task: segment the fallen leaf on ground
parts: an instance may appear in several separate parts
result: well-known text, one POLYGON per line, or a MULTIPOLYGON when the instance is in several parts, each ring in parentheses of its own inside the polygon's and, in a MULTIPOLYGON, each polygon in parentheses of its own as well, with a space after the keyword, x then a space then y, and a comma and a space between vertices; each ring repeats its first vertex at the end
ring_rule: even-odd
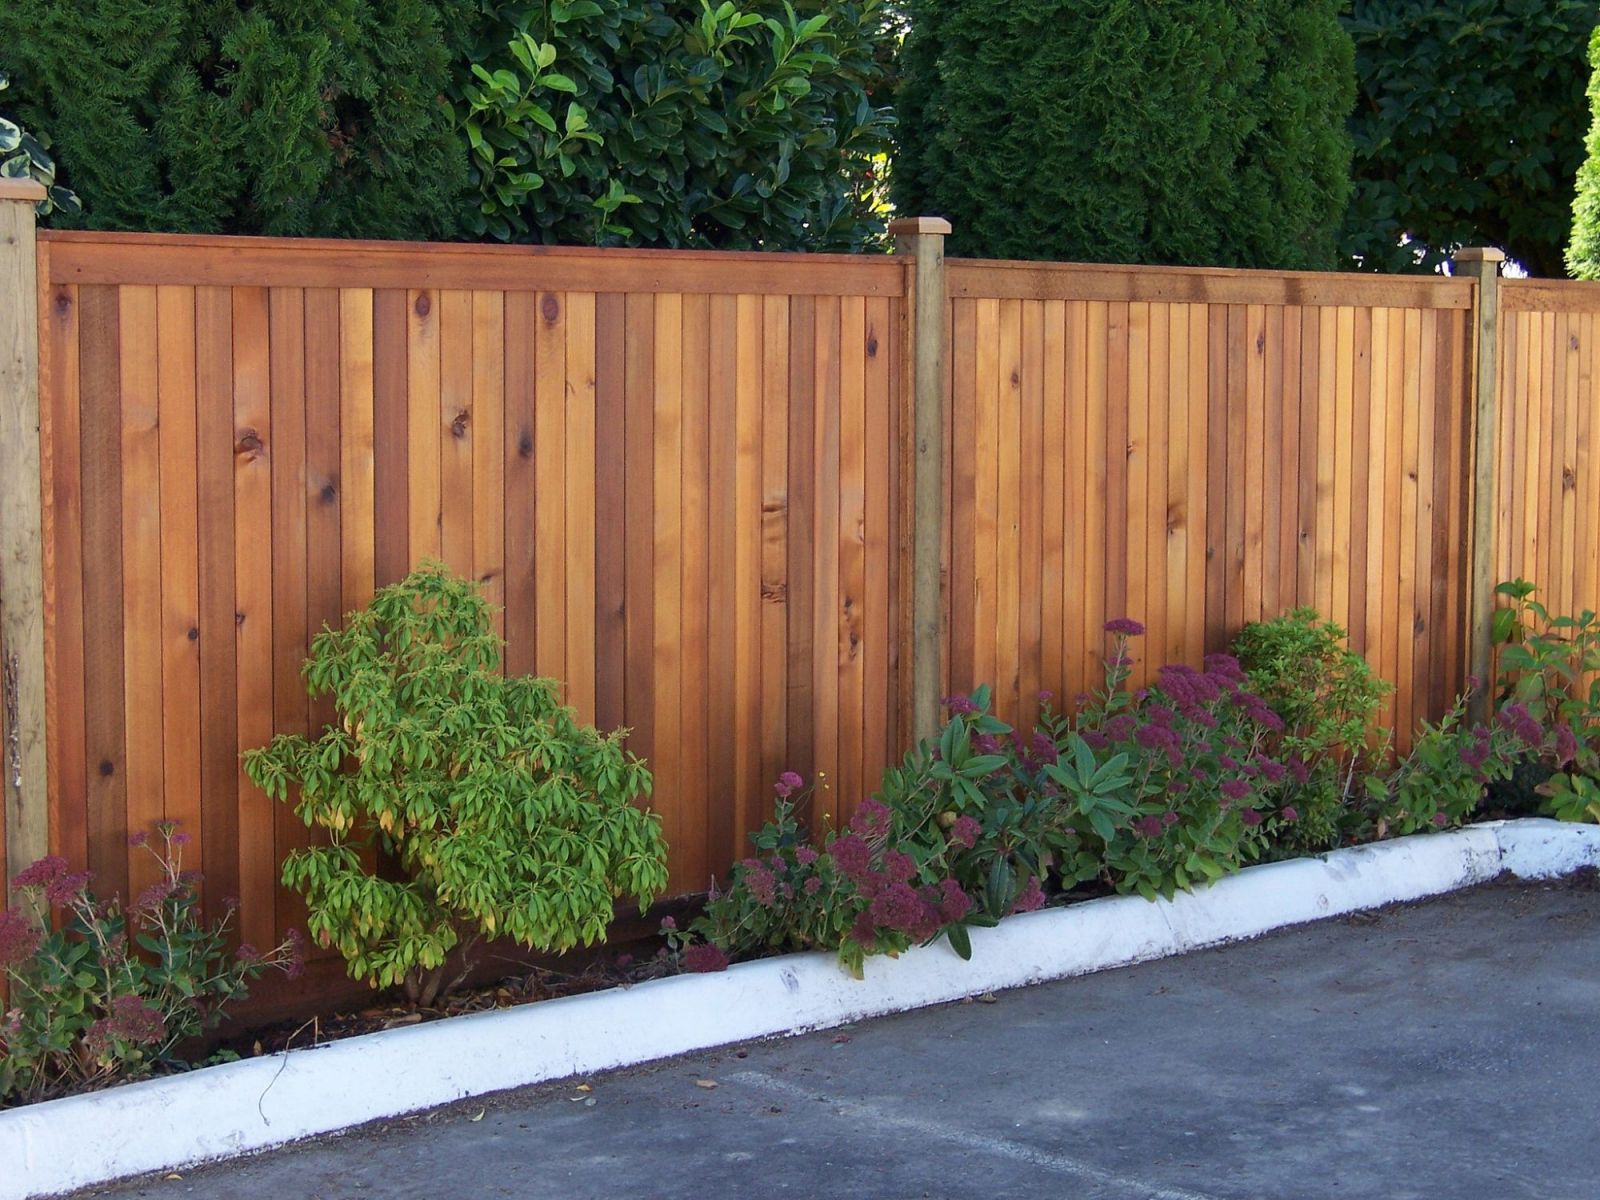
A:
POLYGON ((486 1109, 482 1109, 475 1115, 470 1117, 469 1120, 474 1123, 482 1121, 486 1114, 486 1109))
POLYGON ((586 1083, 577 1085, 576 1090, 580 1092, 587 1093, 593 1090, 592 1086, 586 1083))
POLYGON ((697 1079, 695 1082, 696 1086, 707 1090, 714 1089, 719 1085, 715 1081, 704 1079, 697 1079))

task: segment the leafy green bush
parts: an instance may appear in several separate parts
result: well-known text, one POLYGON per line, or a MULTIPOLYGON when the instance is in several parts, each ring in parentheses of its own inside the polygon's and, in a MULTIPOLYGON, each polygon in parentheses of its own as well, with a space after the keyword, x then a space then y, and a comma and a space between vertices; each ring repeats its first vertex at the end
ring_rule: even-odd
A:
POLYGON ((1355 94, 1351 42, 1338 23, 1339 0, 1195 0, 1182 4, 1095 0, 1063 5, 1059 0, 908 0, 910 30, 902 57, 905 80, 897 100, 899 133, 891 187, 900 212, 947 216, 955 225, 949 250, 965 256, 1289 268, 1331 268, 1349 191, 1350 142, 1344 127, 1355 94))
POLYGON ((1358 100, 1350 127, 1354 138, 1353 193, 1341 238, 1341 250, 1370 270, 1434 272, 1458 245, 1498 245, 1535 275, 1560 275, 1571 219, 1574 175, 1583 159, 1587 112, 1584 91, 1589 75, 1584 53, 1600 9, 1592 0, 1355 0, 1345 23, 1354 39, 1358 100))
POLYGON ((80 217, 63 212, 60 223, 105 229, 370 237, 434 237, 453 233, 466 191, 467 160, 445 95, 452 81, 452 50, 446 39, 476 8, 474 0, 261 0, 246 5, 191 0, 9 0, 0 6, 0 65, 13 73, 22 121, 50 131, 86 208, 80 217))
POLYGON ((1284 844, 1293 851, 1315 851, 1335 845, 1360 816, 1363 774, 1377 764, 1367 742, 1389 684, 1375 676, 1364 659, 1346 646, 1346 632, 1334 623, 1321 621, 1315 609, 1301 608, 1269 621, 1247 624, 1236 637, 1232 647, 1246 673, 1249 689, 1263 700, 1284 723, 1276 748, 1277 756, 1296 768, 1293 785, 1298 821, 1284 831, 1284 844))
POLYGON ((871 98, 883 74, 873 55, 883 22, 880 0, 817 0, 796 10, 782 0, 690 4, 663 0, 555 0, 551 3, 486 3, 469 74, 462 71, 456 92, 479 202, 466 221, 470 231, 503 240, 780 249, 858 249, 880 238, 883 226, 873 168, 886 150, 891 116, 871 98))
MULTIPOLYGON (((56 182, 56 165, 48 153, 49 139, 44 133, 34 134, 12 121, 0 116, 0 177, 32 179, 46 188, 46 196, 37 206, 38 216, 45 217, 58 210, 67 213, 81 212, 81 204, 75 193, 56 182)), ((9 77, 0 70, 0 92, 9 88, 9 77)))
POLYGON ((644 909, 666 886, 665 849, 657 817, 631 803, 649 793, 650 777, 642 762, 623 751, 620 734, 605 735, 579 724, 549 681, 499 675, 500 646, 491 629, 489 607, 474 585, 431 563, 377 593, 369 607, 317 637, 304 672, 313 695, 332 695, 340 721, 314 740, 289 734, 245 755, 245 771, 271 798, 290 801, 306 824, 324 831, 328 843, 292 853, 283 866, 283 882, 306 895, 312 937, 344 954, 351 974, 376 986, 402 985, 411 1000, 426 1005, 463 978, 478 940, 500 936, 545 952, 603 940, 616 897, 630 894, 644 909), (401 877, 374 871, 375 850, 396 858, 401 877), (446 962, 459 946, 457 976, 447 977, 446 962))
POLYGON ((197 873, 181 870, 182 848, 190 836, 163 822, 154 846, 142 832, 130 840, 153 854, 160 864, 159 879, 128 904, 116 896, 103 904, 89 891, 90 875, 71 873, 64 859, 48 856, 22 871, 13 884, 23 905, 0 912, 0 970, 9 984, 11 1006, 0 1023, 0 1102, 41 1100, 184 1065, 177 1055, 181 1045, 217 1023, 226 1004, 247 995, 247 981, 272 967, 299 974, 302 941, 297 934, 265 954, 247 945, 227 951, 229 918, 207 923, 200 916, 197 873), (34 923, 55 907, 65 915, 61 926, 51 932, 34 923))

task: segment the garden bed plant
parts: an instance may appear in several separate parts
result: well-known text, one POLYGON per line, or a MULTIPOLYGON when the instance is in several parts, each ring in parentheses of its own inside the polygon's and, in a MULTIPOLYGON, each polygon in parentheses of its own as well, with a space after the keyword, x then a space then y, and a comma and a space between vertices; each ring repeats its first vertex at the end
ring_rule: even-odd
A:
MULTIPOLYGON (((502 677, 487 606, 473 585, 427 566, 316 640, 305 674, 312 691, 331 694, 340 718, 318 738, 284 737, 245 758, 250 778, 320 832, 318 844, 289 856, 282 877, 306 897, 312 937, 343 956, 352 976, 399 996, 316 1028, 325 1038, 588 991, 780 953, 824 949, 860 978, 869 959, 944 940, 963 959, 973 953, 971 932, 1027 910, 1120 892, 1153 900, 1216 881, 1252 863, 1404 834, 1453 828, 1515 802, 1567 820, 1600 821, 1600 620, 1551 617, 1524 583, 1502 585, 1491 720, 1468 722, 1469 693, 1437 724, 1423 724, 1410 753, 1396 761, 1376 717, 1386 689, 1333 625, 1306 609, 1244 628, 1228 653, 1159 668, 1146 688, 1130 686, 1138 622, 1110 621, 1102 686, 1062 708, 1046 694, 1035 727, 1017 731, 991 713, 988 689, 946 699, 948 719, 936 739, 914 746, 842 828, 807 826, 811 785, 791 771, 776 781, 773 816, 702 909, 664 919, 657 943, 588 959, 571 970, 537 968, 476 989, 463 987, 476 947, 497 936, 536 952, 563 952, 602 941, 617 898, 629 894, 644 910, 666 885, 660 822, 642 806, 650 775, 620 739, 579 724, 546 681, 502 677)), ((298 946, 228 952, 227 920, 201 921, 193 876, 181 870, 182 832, 162 825, 155 847, 165 882, 128 904, 98 902, 60 860, 45 860, 19 880, 27 902, 0 919, 0 961, 11 979, 11 1008, 0 1028, 0 1103, 44 1098, 206 1061, 205 1032, 263 969, 298 969, 298 946), (32 919, 53 906, 64 918, 53 933, 32 919)), ((229 1043, 261 1051, 293 1045, 303 1025, 229 1043)))

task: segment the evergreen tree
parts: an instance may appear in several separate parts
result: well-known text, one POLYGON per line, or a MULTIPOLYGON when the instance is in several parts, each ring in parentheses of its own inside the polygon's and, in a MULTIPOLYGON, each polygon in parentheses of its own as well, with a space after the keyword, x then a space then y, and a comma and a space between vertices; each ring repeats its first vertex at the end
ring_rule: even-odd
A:
POLYGON ((1588 90, 1592 121, 1586 144, 1587 156, 1577 173, 1575 198, 1573 203, 1571 240, 1566 253, 1566 266, 1574 277, 1591 280, 1600 279, 1600 27, 1589 38, 1589 56, 1592 72, 1588 90))
POLYGON ((1351 42, 1338 23, 1339 0, 1017 0, 1000 6, 984 0, 909 0, 910 32, 903 55, 905 78, 899 98, 899 147, 890 184, 901 213, 944 215, 954 223, 951 251, 972 256, 1298 268, 1331 267, 1349 189, 1350 143, 1343 127, 1354 97, 1351 42))
POLYGON ((454 232, 466 185, 466 156, 445 100, 453 59, 444 28, 476 7, 466 0, 260 0, 243 6, 233 0, 9 0, 0 7, 0 68, 10 68, 22 118, 52 131, 57 159, 86 207, 80 223, 93 228, 379 237, 434 237, 454 232))

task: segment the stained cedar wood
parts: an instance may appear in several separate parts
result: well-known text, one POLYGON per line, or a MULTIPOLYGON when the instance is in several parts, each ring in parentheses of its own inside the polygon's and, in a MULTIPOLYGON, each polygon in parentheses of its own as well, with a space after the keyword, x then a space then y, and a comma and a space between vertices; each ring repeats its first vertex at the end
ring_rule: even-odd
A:
POLYGON ((372 395, 374 451, 374 587, 381 587, 398 581, 410 571, 409 524, 408 378, 407 337, 410 314, 406 290, 384 289, 372 293, 372 395))
POLYGON ((533 292, 507 292, 504 299, 505 337, 504 345, 503 442, 504 529, 505 669, 509 675, 537 674, 535 580, 537 569, 536 510, 539 500, 535 464, 535 408, 536 400, 535 345, 538 298, 533 292))
POLYGON ((682 874, 686 861, 684 811, 681 784, 682 681, 684 677, 681 634, 682 588, 682 377, 683 297, 666 293, 655 299, 654 439, 653 556, 655 576, 652 662, 655 699, 655 731, 650 758, 654 779, 653 807, 662 814, 675 886, 687 889, 682 874))
POLYGON ((700 681, 708 679, 712 616, 709 606, 709 486, 710 464, 709 421, 709 298, 702 295, 685 296, 683 309, 681 499, 681 631, 679 637, 682 656, 680 827, 681 880, 697 891, 710 876, 704 832, 708 823, 710 728, 705 705, 695 698, 706 693, 700 681))
POLYGON ((568 297, 565 293, 541 292, 535 297, 534 332, 536 358, 533 413, 533 549, 531 605, 535 639, 533 674, 563 682, 568 681, 566 622, 566 441, 568 421, 566 339, 568 297))
POLYGON ((1067 438, 1065 516, 1067 546, 1064 554, 1068 579, 1084 580, 1083 588, 1067 588, 1063 617, 1065 695, 1062 700, 1063 710, 1069 712, 1080 681, 1089 675, 1085 665, 1099 639, 1089 637, 1090 598, 1094 593, 1088 582, 1089 516, 1094 509, 1090 463, 1092 455, 1088 414, 1092 407, 1089 397, 1089 305, 1075 300, 1066 305, 1065 354, 1067 372, 1065 429, 1067 438))
POLYGON ((1244 515, 1239 581, 1241 596, 1238 604, 1230 603, 1234 632, 1246 622, 1259 621, 1263 614, 1263 577, 1265 457, 1266 318, 1264 306, 1250 305, 1245 308, 1244 345, 1245 388, 1243 397, 1245 414, 1241 474, 1231 478, 1243 480, 1242 504, 1244 515))
POLYGON ((198 487, 197 556, 199 591, 201 827, 199 832, 205 866, 204 899, 208 911, 219 911, 225 898, 240 896, 241 881, 238 845, 240 826, 237 780, 237 684, 235 578, 233 369, 233 318, 231 290, 200 286, 195 294, 198 487))
POLYGON ((1041 418, 1040 439, 1042 484, 1040 490, 1040 576, 1037 589, 1040 607, 1040 651, 1039 673, 1041 686, 1056 693, 1058 708, 1072 693, 1067 683, 1068 659, 1066 645, 1077 638, 1066 633, 1069 553, 1067 528, 1079 521, 1076 504, 1070 515, 1067 510, 1070 488, 1067 471, 1068 446, 1066 301, 1046 301, 1040 306, 1041 418))
POLYGON ((339 293, 339 467, 341 483, 340 523, 340 608, 346 613, 364 606, 371 598, 376 579, 375 504, 375 430, 374 295, 366 289, 345 289, 339 293))
POLYGON ((813 691, 816 776, 823 790, 817 801, 824 811, 842 822, 854 799, 839 791, 839 593, 840 353, 841 304, 836 297, 816 297, 814 377, 815 381, 812 473, 816 512, 813 540, 813 691))
MULTIPOLYGON (((1022 728, 1032 728, 1037 715, 1043 653, 1042 579, 1044 502, 1047 489, 1043 463, 1044 377, 1045 365, 1043 325, 1044 307, 1042 303, 1027 303, 1022 312, 1019 504, 1018 529, 1020 562, 1018 580, 1019 624, 1017 721, 1022 728)), ((869 570, 874 560, 870 551, 868 558, 869 570)))
POLYGON ((66 858, 75 873, 88 869, 86 734, 86 709, 84 639, 83 488, 80 393, 79 296, 77 287, 53 284, 41 313, 47 324, 47 347, 42 357, 50 424, 51 462, 51 503, 46 507, 54 562, 47 565, 46 586, 54 600, 45 610, 53 619, 46 636, 49 709, 47 732, 51 744, 50 851, 66 858))
POLYGON ((995 710, 1008 722, 1021 723, 1019 687, 1020 543, 1022 376, 1022 301, 1005 299, 1000 304, 998 375, 996 509, 997 544, 994 565, 994 623, 995 667, 988 680, 993 685, 995 710))
POLYGON ((632 732, 627 745, 633 753, 648 757, 652 752, 655 728, 653 671, 655 578, 653 513, 654 497, 654 296, 629 294, 624 301, 624 509, 625 573, 624 578, 626 641, 624 692, 624 723, 632 732))
MULTIPOLYGON (((603 732, 624 726, 624 663, 626 650, 624 456, 624 296, 609 292, 596 298, 595 405, 595 629, 596 724, 603 732)), ((502 510, 501 498, 487 491, 479 512, 502 510)))
MULTIPOLYGON (((117 288, 94 286, 80 289, 81 333, 80 367, 82 396, 81 432, 83 553, 85 562, 83 607, 85 631, 94 631, 94 652, 85 654, 88 864, 103 891, 127 893, 127 795, 123 672, 125 632, 122 608, 122 455, 120 417, 119 297, 117 288)), ((230 758, 227 775, 231 784, 234 767, 230 758)))
MULTIPOLYGON (((324 628, 340 628, 342 621, 343 506, 342 451, 341 338, 340 292, 331 288, 307 289, 304 299, 306 459, 305 463, 306 553, 304 637, 307 647, 324 628)), ((286 853, 311 844, 311 832, 282 805, 278 834, 279 852, 286 853)), ((337 718, 331 694, 307 699, 308 726, 312 734, 319 734, 337 718)), ((291 889, 280 890, 280 926, 305 929, 304 898, 291 889)), ((299 670, 286 685, 293 691, 306 692, 299 670)))
POLYGON ((473 404, 474 337, 473 296, 466 290, 449 290, 438 293, 440 369, 439 403, 434 415, 439 451, 440 558, 454 573, 471 578, 473 572, 473 530, 474 516, 472 474, 479 420, 473 404))
POLYGON ((1244 577, 1246 552, 1248 488, 1239 486, 1246 479, 1249 418, 1248 403, 1250 351, 1247 306, 1234 304, 1227 309, 1227 361, 1228 381, 1226 399, 1228 418, 1226 442, 1226 476, 1222 483, 1226 500, 1226 536, 1223 573, 1224 618, 1219 649, 1237 633, 1245 618, 1245 598, 1244 577))
POLYGON ((733 468, 734 537, 733 556, 734 587, 731 629, 734 645, 735 697, 733 753, 736 794, 744 799, 735 814, 735 849, 743 853, 749 835, 764 819, 762 745, 763 715, 759 709, 763 685, 761 589, 762 545, 761 489, 764 361, 763 357, 761 300, 745 294, 735 299, 734 407, 735 457, 733 468))
MULTIPOLYGON (((122 677, 126 731, 127 822, 129 831, 154 836, 164 813, 162 742, 160 463, 157 384, 158 368, 157 296, 154 287, 123 287, 119 292, 121 459, 122 621, 125 656, 122 677)), ((135 895, 159 879, 159 866, 152 856, 126 844, 128 889, 135 895)))
POLYGON ((240 753, 271 740, 273 705, 272 640, 272 461, 276 439, 271 425, 269 292, 264 288, 233 289, 233 360, 235 443, 234 470, 234 518, 238 741, 233 749, 237 764, 234 794, 239 807, 240 937, 258 946, 274 944, 276 876, 273 803, 244 777, 240 753))
POLYGON ((866 568, 863 539, 865 515, 865 387, 864 350, 866 338, 865 299, 848 296, 841 301, 840 350, 838 584, 837 626, 839 774, 838 783, 841 798, 853 804, 864 795, 864 743, 862 721, 865 680, 862 647, 866 568))
POLYGON ((891 756, 891 707, 895 704, 890 658, 891 626, 891 564, 895 559, 889 535, 896 451, 890 435, 893 403, 891 361, 895 332, 891 327, 891 303, 886 299, 867 300, 864 352, 866 373, 864 456, 865 471, 864 554, 863 643, 864 709, 861 718, 864 734, 863 766, 864 792, 876 791, 876 782, 891 756))
POLYGON ((1206 402, 1207 452, 1205 462, 1207 517, 1205 528, 1205 650, 1218 650, 1227 644, 1226 623, 1226 577, 1229 541, 1227 523, 1229 400, 1228 312, 1224 306, 1210 306, 1207 310, 1206 344, 1207 348, 1206 402))
POLYGON ((1186 592, 1186 654, 1175 658, 1198 668, 1203 662, 1206 626, 1206 535, 1213 505, 1208 488, 1207 467, 1212 436, 1207 427, 1208 403, 1207 386, 1210 366, 1207 314, 1201 306, 1190 306, 1188 342, 1188 442, 1189 466, 1187 471, 1186 496, 1188 534, 1185 548, 1187 567, 1186 592))
MULTIPOLYGON (((737 588, 735 547, 737 512, 735 465, 737 460, 736 397, 736 300, 731 294, 711 297, 708 337, 708 522, 707 605, 714 614, 736 613, 737 588)), ((717 864, 740 857, 739 832, 756 816, 749 811, 757 799, 741 795, 734 750, 719 737, 707 762, 708 814, 705 839, 708 860, 717 864)), ((735 639, 719 626, 709 638, 705 700, 710 730, 733 730, 738 706, 735 639)), ((788 653, 787 643, 779 653, 788 653)))
POLYGON ((1085 340, 1085 418, 1081 433, 1085 466, 1084 481, 1083 636, 1085 673, 1090 676, 1098 671, 1105 644, 1103 625, 1108 615, 1105 600, 1106 556, 1104 548, 1110 527, 1107 512, 1107 451, 1106 442, 1108 395, 1109 305, 1094 303, 1087 305, 1085 340))
POLYGON ((1296 607, 1299 576, 1298 529, 1300 469, 1299 462, 1301 406, 1301 344, 1300 311, 1286 308, 1276 314, 1282 325, 1281 358, 1278 367, 1281 391, 1281 425, 1276 464, 1279 474, 1279 486, 1274 517, 1278 525, 1277 574, 1278 593, 1275 611, 1285 611, 1296 607))
POLYGON ((1298 448, 1296 528, 1298 585, 1296 593, 1297 606, 1315 607, 1317 603, 1318 510, 1321 503, 1321 490, 1318 470, 1322 422, 1320 362, 1320 312, 1310 308, 1299 310, 1300 333, 1299 358, 1295 366, 1299 373, 1299 443, 1298 448))
POLYGON ((1279 531, 1282 520, 1282 508, 1279 502, 1283 468, 1282 441, 1286 403, 1283 388, 1283 311, 1281 306, 1270 306, 1264 312, 1262 442, 1262 525, 1260 557, 1261 567, 1260 601, 1262 618, 1275 617, 1283 608, 1279 595, 1280 588, 1293 579, 1286 577, 1279 559, 1279 531))
MULTIPOLYGON (((505 635, 505 537, 506 515, 505 472, 505 331, 505 294, 494 291, 475 291, 472 295, 472 407, 473 415, 472 454, 472 572, 492 610, 495 633, 503 639, 505 635)), ((619 678, 615 720, 602 726, 608 730, 621 723, 620 686, 619 678)), ((612 368, 620 394, 620 362, 612 368)), ((615 601, 620 622, 620 578, 615 601)), ((616 521, 610 532, 620 530, 620 500, 616 521)), ((620 311, 615 336, 621 341, 620 311)), ((614 486, 620 491, 620 470, 614 486)), ((616 427, 620 430, 621 418, 618 410, 616 427)), ((620 459, 620 436, 616 450, 620 459)))
POLYGON ((1144 527, 1137 532, 1144 545, 1145 604, 1147 629, 1141 663, 1146 681, 1154 681, 1156 669, 1165 662, 1167 605, 1167 542, 1169 518, 1167 465, 1169 439, 1168 420, 1169 364, 1171 357, 1171 305, 1151 305, 1148 365, 1147 466, 1146 482, 1147 496, 1144 527))
MULTIPOLYGON (((1167 308, 1167 358, 1154 364, 1165 373, 1166 411, 1164 417, 1165 492, 1167 498, 1161 515, 1163 540, 1161 550, 1165 580, 1164 609, 1164 640, 1158 644, 1152 643, 1164 663, 1180 663, 1190 658, 1186 641, 1188 557, 1195 542, 1192 535, 1194 508, 1189 490, 1192 448, 1189 424, 1190 306, 1173 304, 1167 308)), ((1203 583, 1194 595, 1203 598, 1203 583)))
MULTIPOLYGON (((765 806, 767 786, 787 767, 787 667, 788 617, 787 574, 789 367, 789 298, 769 296, 762 299, 762 394, 760 564, 761 679, 760 782, 749 803, 765 806)), ((875 560, 869 549, 869 562, 884 561, 888 547, 880 546, 875 560)), ((758 816, 764 821, 766 813, 752 813, 748 822, 759 829, 758 816)), ((721 854, 712 854, 712 865, 722 862, 721 854)), ((886 314, 888 301, 872 301, 882 307, 886 314)), ((881 678, 887 687, 887 661, 881 678)), ((743 847, 732 847, 735 857, 743 847)))
POLYGON ((995 592, 999 548, 998 505, 999 419, 1000 397, 999 362, 1000 312, 997 300, 979 300, 976 304, 976 398, 972 436, 975 490, 969 503, 973 504, 973 540, 972 611, 973 645, 970 678, 958 683, 963 690, 991 683, 997 678, 996 640, 997 618, 995 592))
POLYGON ((1101 532, 1105 558, 1103 618, 1112 619, 1128 615, 1128 548, 1126 536, 1128 506, 1129 386, 1130 304, 1115 301, 1107 307, 1107 411, 1105 424, 1106 488, 1106 517, 1101 532))
MULTIPOLYGON (((951 440, 947 474, 951 482, 951 510, 948 516, 951 543, 948 590, 948 617, 951 633, 947 667, 950 692, 967 692, 978 682, 975 676, 976 625, 975 620, 977 564, 976 528, 978 455, 976 437, 971 435, 951 440)), ((952 377, 949 406, 952 429, 977 431, 977 307, 975 301, 956 301, 953 308, 950 366, 952 377)))
POLYGON ((815 737, 813 617, 816 604, 813 553, 816 530, 816 499, 812 469, 815 447, 815 298, 797 294, 789 304, 788 408, 787 455, 788 514, 786 560, 787 597, 786 716, 789 766, 807 780, 815 779, 815 737))
POLYGON ((1366 455, 1353 455, 1352 501, 1362 501, 1365 517, 1352 532, 1351 559, 1351 646, 1359 653, 1369 653, 1372 665, 1381 673, 1384 669, 1384 615, 1387 611, 1386 591, 1392 592, 1396 581, 1385 572, 1384 532, 1392 517, 1385 490, 1391 486, 1386 464, 1386 444, 1390 406, 1401 403, 1398 386, 1391 399, 1391 378, 1397 380, 1403 352, 1403 326, 1394 327, 1392 353, 1390 312, 1380 308, 1371 314, 1370 353, 1363 355, 1359 313, 1357 319, 1356 410, 1353 435, 1357 445, 1370 447, 1370 466, 1366 455))
POLYGON ((1421 379, 1417 407, 1412 417, 1415 432, 1408 431, 1409 470, 1415 477, 1416 505, 1411 529, 1407 531, 1414 547, 1413 595, 1407 612, 1400 615, 1411 624, 1409 631, 1402 629, 1402 641, 1412 641, 1410 668, 1399 682, 1407 689, 1408 712, 1404 728, 1411 729, 1427 713, 1428 677, 1435 645, 1432 615, 1433 531, 1437 518, 1434 501, 1434 400, 1437 388, 1439 313, 1423 313, 1421 379))
POLYGON ((1316 580, 1315 607, 1326 616, 1333 617, 1333 559, 1336 534, 1333 519, 1336 491, 1338 387, 1336 369, 1338 313, 1333 309, 1317 310, 1319 356, 1316 366, 1319 393, 1316 472, 1316 498, 1314 575, 1316 580))
POLYGON ((440 398, 441 382, 441 293, 413 288, 408 294, 406 359, 407 381, 406 434, 408 458, 407 489, 408 539, 407 570, 441 556, 440 398))
POLYGON ((596 548, 595 544, 597 405, 596 334, 597 305, 594 294, 583 292, 569 294, 567 316, 566 555, 566 678, 568 699, 584 722, 594 723, 596 707, 596 643, 595 626, 596 548))
MULTIPOLYGON (((308 697, 300 673, 308 651, 308 498, 306 368, 309 363, 305 297, 300 289, 272 289, 269 299, 270 424, 272 431, 270 462, 270 589, 273 621, 271 633, 272 733, 310 733, 308 697)), ((280 861, 299 840, 295 830, 305 828, 287 804, 272 804, 274 861, 280 861)), ((275 881, 275 931, 304 924, 303 906, 297 893, 275 881)))
MULTIPOLYGON (((1385 466, 1387 503, 1403 517, 1408 494, 1415 499, 1406 476, 1405 440, 1408 414, 1416 409, 1419 357, 1417 346, 1420 337, 1419 312, 1407 309, 1398 320, 1402 350, 1398 356, 1391 354, 1391 366, 1398 372, 1399 384, 1391 374, 1385 466)), ((1402 541, 1398 527, 1387 531, 1383 548, 1385 570, 1390 584, 1385 593, 1393 617, 1382 625, 1383 642, 1380 674, 1400 686, 1386 698, 1383 712, 1389 727, 1404 726, 1398 717, 1405 699, 1400 693, 1405 649, 1400 625, 1407 602, 1406 588, 1411 568, 1409 557, 1401 553, 1402 541)), ((1391 342, 1396 334, 1396 321, 1391 318, 1391 342)))
MULTIPOLYGON (((1125 520, 1112 522, 1108 534, 1111 544, 1119 547, 1126 563, 1123 571, 1125 598, 1120 605, 1107 600, 1112 615, 1128 615, 1146 625, 1148 637, 1147 556, 1146 532, 1149 498, 1150 304, 1139 302, 1128 305, 1127 343, 1125 376, 1127 383, 1126 400, 1123 404, 1112 403, 1125 414, 1126 436, 1119 439, 1113 433, 1110 448, 1114 465, 1119 462, 1124 466, 1125 520)), ((1143 687, 1150 666, 1142 638, 1134 652, 1133 683, 1143 687)))

